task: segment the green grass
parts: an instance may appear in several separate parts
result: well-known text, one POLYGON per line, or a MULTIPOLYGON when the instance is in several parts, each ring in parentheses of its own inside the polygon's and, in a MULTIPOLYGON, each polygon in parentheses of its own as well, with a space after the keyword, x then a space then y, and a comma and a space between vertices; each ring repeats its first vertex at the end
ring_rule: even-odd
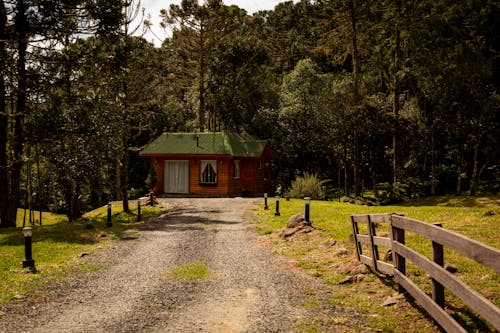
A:
MULTIPOLYGON (((121 211, 121 206, 113 207, 113 225, 110 229, 105 226, 107 210, 105 206, 85 214, 82 219, 69 224, 62 215, 46 214, 47 218, 43 218, 43 226, 35 225, 33 232, 33 257, 38 273, 28 275, 22 267, 22 262, 24 258, 24 239, 21 228, 14 228, 0 229, 0 305, 17 298, 24 298, 44 284, 80 272, 100 269, 97 265, 90 263, 85 257, 81 258, 80 254, 84 253, 92 254, 109 245, 109 242, 121 239, 133 239, 138 237, 137 227, 144 222, 136 222, 137 218, 136 211, 128 214, 121 211), (102 237, 105 233, 106 237, 102 237)), ((159 207, 142 207, 141 212, 143 221, 158 215, 162 212, 159 207)))
MULTIPOLYGON (((281 216, 274 216, 275 206, 274 200, 270 201, 269 211, 265 211, 259 206, 258 218, 255 226, 260 235, 266 235, 273 244, 275 253, 294 258, 299 266, 311 275, 322 279, 325 284, 332 285, 338 298, 336 302, 360 312, 368 314, 371 327, 384 331, 389 327, 397 327, 402 331, 421 331, 436 330, 429 318, 416 307, 382 307, 381 304, 385 298, 397 291, 397 285, 390 279, 382 279, 374 275, 368 275, 362 282, 345 285, 336 285, 345 275, 338 272, 337 268, 355 259, 354 242, 348 238, 352 232, 350 214, 401 213, 408 217, 430 223, 441 222, 444 228, 451 230, 496 248, 500 248, 500 215, 485 216, 485 212, 492 210, 500 214, 500 196, 479 198, 469 197, 436 197, 390 206, 362 206, 345 203, 318 201, 311 201, 311 218, 315 227, 321 229, 319 233, 303 235, 292 240, 283 240, 276 236, 277 232, 286 226, 287 221, 290 216, 304 211, 303 200, 280 201, 281 216), (322 244, 329 239, 337 240, 337 245, 326 249, 322 244), (336 251, 341 247, 348 249, 348 255, 336 255, 336 251)), ((500 307, 500 274, 482 266, 449 249, 445 249, 445 262, 460 267, 456 276, 500 307)), ((457 313, 456 317, 468 324, 472 323, 471 329, 490 330, 484 323, 478 321, 458 299, 447 293, 446 303, 457 313)), ((408 233, 405 241, 410 247, 431 258, 432 248, 430 240, 408 233)), ((420 270, 409 263, 408 268, 409 277, 427 292, 431 291, 430 279, 420 270)), ((377 229, 378 234, 389 231, 387 225, 377 229)), ((387 250, 381 247, 380 252, 382 257, 387 250)))
MULTIPOLYGON (((65 222, 69 221, 66 215, 65 215, 42 211, 42 225, 50 225, 65 222)), ((30 225, 29 224, 29 210, 25 210, 20 207, 17 212, 16 227, 22 227, 24 221, 26 226, 30 225)), ((34 218, 34 225, 40 225, 40 211, 32 211, 32 215, 34 218)))
POLYGON ((186 263, 181 265, 174 268, 167 273, 176 279, 181 280, 192 280, 207 279, 213 276, 212 272, 206 264, 202 263, 186 263))

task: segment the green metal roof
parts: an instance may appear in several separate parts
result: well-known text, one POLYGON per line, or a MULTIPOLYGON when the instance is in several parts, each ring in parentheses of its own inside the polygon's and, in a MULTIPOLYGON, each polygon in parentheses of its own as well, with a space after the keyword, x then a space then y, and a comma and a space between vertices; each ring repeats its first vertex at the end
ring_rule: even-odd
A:
POLYGON ((188 154, 209 155, 213 154, 220 155, 230 155, 236 157, 260 157, 266 145, 266 141, 257 139, 249 135, 238 134, 222 132, 209 132, 207 133, 164 133, 142 149, 141 154, 143 156, 170 154, 188 154))

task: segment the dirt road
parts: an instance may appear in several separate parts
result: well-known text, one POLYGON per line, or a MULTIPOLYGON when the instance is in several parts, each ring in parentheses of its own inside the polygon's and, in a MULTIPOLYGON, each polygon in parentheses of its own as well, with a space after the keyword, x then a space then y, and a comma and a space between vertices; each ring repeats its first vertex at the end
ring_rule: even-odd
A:
POLYGON ((47 296, 36 302, 21 302, 3 309, 4 315, 0 317, 0 332, 237 332, 302 332, 318 310, 305 306, 307 299, 320 297, 315 294, 320 286, 314 281, 291 270, 280 268, 287 265, 285 259, 272 255, 269 250, 261 246, 252 231, 249 222, 252 218, 255 199, 234 198, 230 199, 165 199, 172 208, 168 213, 146 224, 137 240, 122 241, 112 248, 102 251, 95 260, 103 263, 107 268, 51 285, 46 292, 47 296), (171 277, 167 272, 183 263, 205 263, 214 274, 211 278, 200 280, 178 280, 171 277))

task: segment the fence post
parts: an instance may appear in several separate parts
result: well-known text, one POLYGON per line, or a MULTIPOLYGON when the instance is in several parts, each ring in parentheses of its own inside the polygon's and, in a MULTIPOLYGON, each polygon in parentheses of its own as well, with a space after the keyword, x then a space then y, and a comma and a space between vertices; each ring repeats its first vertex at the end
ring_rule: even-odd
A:
MULTIPOLYGON (((406 262, 405 257, 401 255, 393 250, 394 265, 397 270, 404 275, 406 275, 406 262)), ((393 241, 396 241, 404 245, 405 243, 405 234, 404 229, 402 229, 392 226, 392 231, 393 241)), ((398 288, 400 293, 406 292, 405 291, 405 290, 399 283, 398 288)))
POLYGON ((140 199, 138 199, 137 206, 137 221, 140 222, 141 220, 141 206, 140 199))
POLYGON ((375 224, 371 222, 371 218, 369 214, 368 216, 368 228, 370 241, 372 250, 372 254, 374 270, 378 272, 377 261, 379 258, 378 246, 375 245, 373 237, 376 235, 375 226, 375 224))
MULTIPOLYGON (((444 307, 445 300, 444 297, 444 288, 439 282, 432 278, 432 295, 433 299, 439 306, 444 307)), ((443 245, 440 244, 432 240, 433 258, 434 262, 442 267, 444 266, 444 256, 443 245)), ((433 223, 434 226, 442 227, 442 223, 433 223)))
POLYGON ((361 257, 360 256, 362 253, 362 249, 360 243, 358 242, 357 235, 359 233, 359 229, 357 223, 355 220, 353 215, 351 215, 351 219, 353 234, 353 238, 355 243, 356 253, 358 261, 361 261, 361 257))

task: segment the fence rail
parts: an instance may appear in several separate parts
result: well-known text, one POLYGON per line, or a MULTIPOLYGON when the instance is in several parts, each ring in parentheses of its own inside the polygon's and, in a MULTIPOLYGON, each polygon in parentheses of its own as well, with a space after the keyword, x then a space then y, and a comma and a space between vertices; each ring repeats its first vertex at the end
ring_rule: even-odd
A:
POLYGON ((398 283, 401 291, 407 291, 447 332, 467 332, 444 309, 444 288, 446 288, 463 301, 466 305, 492 324, 495 329, 500 330, 500 310, 486 298, 468 286, 444 268, 444 246, 450 248, 479 263, 500 273, 500 251, 494 248, 448 230, 441 228, 440 224, 430 224, 395 214, 370 214, 368 215, 352 215, 351 219, 354 239, 358 260, 371 267, 381 273, 393 275, 398 283), (428 274, 432 279, 432 299, 408 278, 406 274, 406 260, 410 261, 428 274), (433 261, 405 245, 405 231, 409 231, 427 238, 432 242, 433 256, 433 261), (392 249, 393 264, 384 262, 379 259, 379 245, 392 249), (391 237, 381 237, 376 235, 376 226, 380 223, 388 223, 391 237), (359 233, 359 223, 366 224, 367 233, 359 233), (369 253, 364 253, 363 245, 370 247, 369 253))

